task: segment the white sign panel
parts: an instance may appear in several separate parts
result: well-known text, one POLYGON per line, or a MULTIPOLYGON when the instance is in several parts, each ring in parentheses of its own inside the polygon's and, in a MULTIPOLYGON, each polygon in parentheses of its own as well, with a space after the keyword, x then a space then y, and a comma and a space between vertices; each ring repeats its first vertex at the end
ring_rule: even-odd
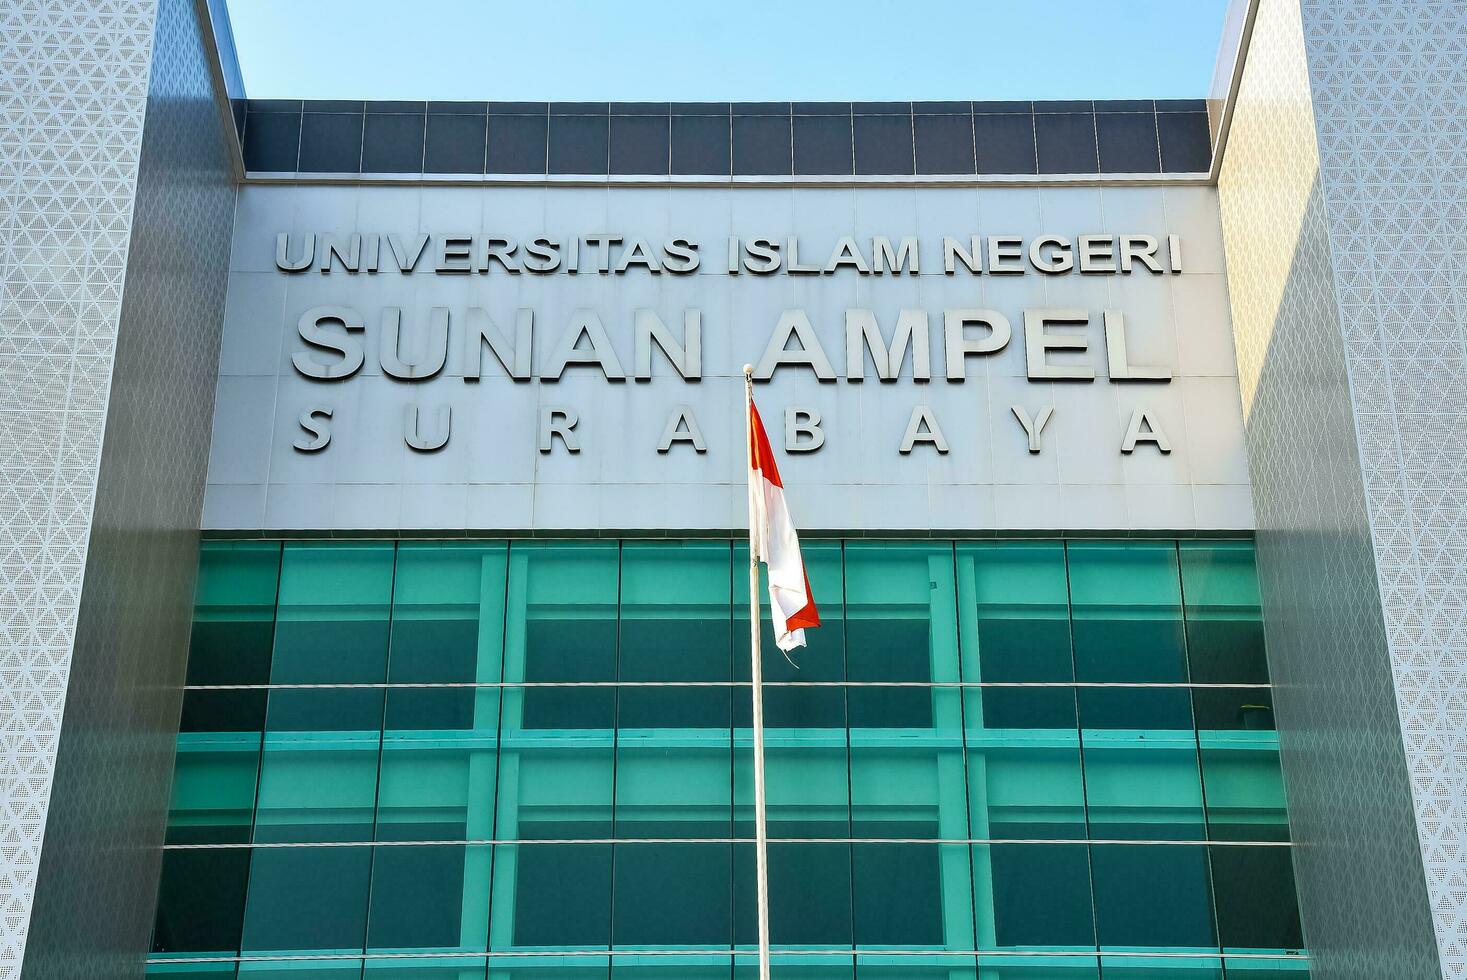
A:
POLYGON ((797 519, 804 528, 849 531, 1238 530, 1253 524, 1214 190, 1206 188, 821 189, 301 187, 243 187, 237 217, 204 526, 232 530, 634 530, 739 528, 744 521, 741 367, 750 363, 797 519))

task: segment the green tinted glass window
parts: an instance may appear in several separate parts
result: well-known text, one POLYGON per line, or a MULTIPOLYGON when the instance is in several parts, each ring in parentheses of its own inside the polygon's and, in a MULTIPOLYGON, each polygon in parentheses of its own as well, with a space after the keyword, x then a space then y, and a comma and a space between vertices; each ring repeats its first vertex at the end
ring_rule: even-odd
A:
POLYGON ((496 957, 491 955, 488 959, 488 980, 605 980, 611 967, 610 957, 580 954, 574 955, 561 954, 549 960, 529 960, 517 957, 496 957))
POLYGON ((180 724, 180 732, 234 732, 257 733, 264 728, 268 695, 265 689, 246 690, 186 690, 183 699, 180 724))
MULTIPOLYGON (((856 683, 896 682, 904 684, 959 681, 953 553, 951 545, 913 545, 854 541, 845 547, 847 680, 856 683)), ((946 705, 934 704, 934 689, 911 686, 852 687, 847 690, 849 725, 856 728, 957 728, 958 701, 954 698, 946 705), (939 707, 947 708, 947 717, 940 717, 939 707)))
POLYGON ((1037 953, 1028 955, 979 958, 982 980, 1100 980, 1098 959, 1070 956, 1050 956, 1037 953))
MULTIPOLYGON (((203 550, 196 649, 184 705, 149 975, 232 977, 234 962, 184 963, 181 958, 241 956, 239 976, 301 980, 590 980, 757 978, 746 549, 743 540, 212 543, 203 550)), ((868 541, 806 541, 805 554, 824 625, 787 658, 776 649, 761 579, 774 976, 857 980, 1112 980, 1116 977, 1304 977, 1291 852, 1249 542, 1214 541, 868 541)))
POLYGON ((1137 950, 1156 947, 1181 951, 1217 949, 1206 846, 1196 845, 1155 845, 1095 844, 1090 849, 1098 941, 1104 950, 1137 950))
MULTIPOLYGON (((771 977, 777 980, 854 980, 854 958, 850 955, 826 953, 812 955, 782 954, 775 952, 771 958, 771 977)), ((758 975, 757 958, 753 956, 736 956, 733 974, 734 980, 757 980, 758 975)))
MULTIPOLYGON (((911 738, 906 744, 896 745, 869 735, 858 741, 854 732, 850 752, 851 824, 853 837, 937 839, 965 839, 968 832, 968 813, 961 731, 956 729, 940 737, 911 738)), ((933 692, 935 703, 950 698, 956 706, 960 692, 949 689, 933 692)))
MULTIPOLYGON (((619 680, 625 684, 683 682, 714 684, 731 680, 731 552, 728 542, 627 542, 622 549, 620 609, 619 680)), ((617 726, 622 729, 729 729, 731 701, 727 687, 624 687, 619 690, 617 726)))
POLYGON ((732 903, 733 847, 726 843, 617 843, 614 855, 612 941, 616 947, 729 947, 732 941, 733 920, 732 903))
POLYGON ((361 960, 327 961, 267 961, 243 961, 239 966, 238 976, 250 980, 360 980, 362 965, 361 960))
POLYGON ((612 844, 539 843, 495 846, 490 931, 492 950, 519 950, 608 947, 611 939, 612 844))
POLYGON ((1192 691, 1196 728, 1205 731, 1245 731, 1256 732, 1273 731, 1275 727, 1272 690, 1258 687, 1236 688, 1199 688, 1192 691))
POLYGON ((1291 848, 1279 847, 1213 845, 1210 850, 1219 940, 1225 951, 1298 951, 1303 945, 1294 880, 1291 848))
MULTIPOLYGON (((554 545, 528 543, 512 548, 506 609, 505 682, 540 685, 557 682, 615 682, 619 580, 619 548, 616 542, 567 542, 554 545)), ((559 730, 614 729, 616 695, 613 687, 554 688, 541 686, 527 689, 516 703, 505 702, 506 730, 559 730)))
MULTIPOLYGON (((1175 543, 1081 541, 1067 544, 1076 680, 1083 682, 1182 683, 1188 682, 1177 553, 1175 543)), ((1082 728, 1191 728, 1190 699, 1184 689, 1146 693, 1126 688, 1083 688, 1079 693, 1082 728)))
POLYGON ((622 839, 655 838, 728 838, 732 833, 732 801, 731 748, 727 731, 712 736, 706 728, 678 732, 620 733, 615 770, 615 837, 622 839))
POLYGON ((312 953, 325 954, 362 953, 364 946, 373 848, 361 847, 295 847, 255 849, 252 856, 242 946, 245 953, 312 953))
POLYGON ((1085 800, 1079 734, 1075 720, 1074 689, 1013 689, 1003 711, 990 717, 983 688, 965 690, 964 734, 971 836, 976 839, 1084 839, 1086 830, 1085 800), (1043 727, 995 727, 991 723, 1022 724, 1031 717, 1043 721, 1043 727), (1066 698, 1069 718, 1059 710, 1066 698))
POLYGON ((1159 967, 1155 957, 1113 956, 1101 956, 1101 974, 1104 980, 1155 980, 1159 974, 1170 980, 1224 980, 1221 957, 1200 957, 1163 961, 1159 967))
POLYGON ((487 840, 493 837, 498 760, 497 716, 500 693, 497 689, 481 689, 474 691, 474 711, 485 728, 466 731, 387 731, 383 735, 376 815, 377 840, 487 840))
POLYGON ((1270 732, 1199 732, 1202 773, 1206 799, 1209 839, 1232 841, 1288 841, 1288 829, 1285 796, 1276 735, 1270 732))
POLYGON ((412 960, 390 959, 370 959, 365 962, 363 980, 485 980, 486 962, 484 957, 450 956, 441 958, 412 960))
POLYGON ((281 554, 280 542, 237 542, 207 541, 201 547, 196 602, 187 673, 188 685, 263 684, 269 679, 281 554))
MULTIPOLYGON (((765 721, 768 729, 830 729, 844 732, 846 725, 846 695, 837 685, 846 679, 843 557, 840 543, 816 541, 802 543, 802 555, 823 626, 805 632, 807 645, 785 656, 777 649, 769 611, 767 574, 761 565, 758 593, 761 609, 761 642, 765 721)), ((748 542, 736 541, 733 548, 734 601, 732 678, 747 685, 750 679, 750 627, 748 593, 748 542)), ((734 699, 735 726, 747 730, 750 725, 750 699, 745 688, 734 699)))
POLYGON ((186 955, 235 955, 240 947, 251 852, 241 848, 166 850, 163 857, 152 949, 155 954, 186 955))
POLYGON ((610 972, 610 980, 728 980, 732 975, 732 956, 686 954, 682 955, 664 955, 635 958, 620 957, 613 962, 610 972))
POLYGON ((1199 774, 1197 745, 1193 733, 1150 732, 1143 735, 1089 729, 1083 733, 1083 754, 1088 815, 1091 834, 1098 839, 1160 840, 1205 840, 1202 787, 1199 774))
POLYGON ((1095 948, 1094 913, 1091 898, 1089 850, 1083 843, 1067 844, 1020 844, 975 845, 972 849, 973 878, 979 949, 1034 949, 1083 950, 1095 948))
MULTIPOLYGON (((190 685, 263 685, 270 680, 281 553, 280 542, 208 542, 201 546, 199 577, 186 683, 190 685)), ((265 691, 197 690, 185 694, 180 730, 186 732, 240 731, 257 733, 263 729, 266 700, 265 691)))
MULTIPOLYGON (((964 543, 957 547, 957 577, 962 657, 962 679, 969 683, 1005 684, 1026 683, 1068 683, 1074 680, 1064 546, 1057 542, 964 543)), ((1002 729, 1075 728, 1074 692, 1069 689, 986 687, 965 702, 968 727, 1002 729)))
POLYGON ((234 980, 237 965, 232 962, 194 963, 180 963, 152 962, 147 967, 145 973, 147 977, 167 977, 171 980, 234 980))
POLYGON ((446 845, 376 847, 372 864, 367 939, 369 952, 426 952, 445 953, 483 951, 487 944, 492 849, 486 845, 446 845))
POLYGON ((518 715, 529 692, 507 689, 504 696, 505 727, 502 734, 497 787, 496 839, 506 840, 525 839, 605 839, 611 837, 614 767, 613 732, 567 734, 540 730, 514 731, 509 728, 510 718, 518 715))
MULTIPOLYGON (((794 843, 771 843, 768 849, 770 929, 771 944, 778 947, 851 948, 853 941, 851 894, 852 882, 852 845, 845 843, 794 843)), ((755 885, 756 858, 753 844, 735 846, 735 942, 741 945, 757 943, 757 913, 755 885)), ((781 832, 771 825, 771 837, 779 836, 781 832)))
POLYGON ((1069 602, 1064 545, 1057 542, 962 542, 957 547, 957 572, 963 644, 963 676, 969 682, 1070 682, 1074 677, 1070 638, 1069 602))
POLYGON ((281 562, 280 594, 270 681, 275 684, 378 683, 385 681, 394 556, 391 544, 337 542, 329 544, 287 543, 281 562))
POLYGON ((1229 980, 1309 980, 1309 960, 1299 955, 1272 957, 1224 957, 1225 972, 1229 980))
POLYGON ((488 840, 493 834, 501 691, 493 686, 501 679, 508 550, 503 545, 407 543, 400 548, 396 573, 388 677, 391 684, 458 686, 399 687, 387 689, 377 813, 377 840, 488 840))
POLYGON ((1254 550, 1249 542, 1229 541, 1225 542, 1183 542, 1179 545, 1191 679, 1200 683, 1268 683, 1268 678, 1254 550))
POLYGON ((730 663, 730 548, 726 542, 653 543, 628 541, 622 552, 620 679, 623 685, 689 683, 707 686, 622 686, 617 689, 616 836, 620 838, 728 837, 731 833, 732 761, 730 663))
MULTIPOLYGON (((770 836, 794 838, 838 838, 850 836, 850 796, 848 758, 842 734, 827 736, 822 732, 812 735, 766 734, 766 802, 770 836)), ((754 833, 752 751, 748 742, 741 738, 735 767, 734 798, 735 836, 752 837, 754 833)))
MULTIPOLYGON (((502 673, 507 556, 506 546, 456 543, 404 543, 399 549, 395 577, 388 679, 391 684, 462 685, 499 682, 502 673)), ((385 728, 398 731, 491 730, 497 727, 497 701, 480 699, 472 687, 418 687, 391 689, 387 697, 385 728)))
POLYGON ((972 949, 974 940, 969 848, 962 844, 894 843, 857 843, 852 845, 853 932, 856 946, 887 949, 914 947, 962 950, 972 949))
POLYGON ((268 843, 371 840, 373 832, 381 742, 380 720, 376 726, 346 730, 333 727, 340 724, 364 725, 373 708, 380 719, 383 694, 381 688, 352 690, 280 689, 272 691, 262 754, 254 835, 255 842, 268 843))
MULTIPOLYGON (((852 543, 846 547, 846 574, 848 679, 860 685, 846 689, 850 722, 851 836, 921 839, 964 839, 968 831, 961 745, 961 692, 954 686, 925 688, 917 683, 955 685, 959 678, 951 545, 907 545, 852 543), (905 729, 899 743, 890 738, 891 729, 905 729)), ((855 872, 858 878, 897 851, 882 847, 863 853, 858 846, 855 872)), ((913 852, 912 872, 938 866, 936 847, 913 852)), ((880 932, 871 922, 877 911, 863 911, 857 895, 857 926, 866 921, 868 935, 880 932)), ((941 894, 941 887, 923 878, 928 898, 941 894)), ((930 928, 941 916, 920 916, 930 928)))
POLYGON ((249 842, 254 813, 260 754, 261 736, 257 733, 186 733, 178 737, 166 842, 174 844, 195 844, 244 843, 249 842))
POLYGON ((856 956, 855 980, 975 980, 978 976, 974 959, 970 956, 964 957, 939 954, 913 955, 900 955, 865 953, 856 956))
MULTIPOLYGON (((850 800, 846 692, 838 685, 845 673, 842 557, 839 543, 814 542, 804 545, 808 574, 823 623, 822 628, 806 631, 807 647, 795 650, 787 660, 777 649, 769 620, 767 581, 761 574, 759 591, 763 629, 761 645, 765 701, 766 791, 771 836, 794 838, 838 838, 850 835, 850 800)), ((743 685, 734 695, 734 826, 735 836, 750 838, 754 835, 751 710, 751 690, 743 685)), ((747 685, 749 678, 749 623, 747 603, 735 603, 734 677, 747 685)), ((742 581, 747 581, 747 546, 741 543, 734 547, 734 567, 742 571, 742 581)))

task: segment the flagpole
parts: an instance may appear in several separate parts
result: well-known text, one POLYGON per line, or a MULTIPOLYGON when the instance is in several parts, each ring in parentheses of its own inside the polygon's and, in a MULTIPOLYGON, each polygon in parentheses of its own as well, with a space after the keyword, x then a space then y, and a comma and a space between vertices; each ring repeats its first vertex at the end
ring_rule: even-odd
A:
POLYGON ((756 542, 756 529, 758 517, 755 507, 753 476, 752 366, 747 364, 743 368, 745 394, 746 446, 749 517, 749 588, 751 631, 751 670, 754 794, 756 842, 756 883, 758 930, 759 980, 770 980, 771 974, 767 871, 768 870, 761 659, 760 648, 761 634, 758 557, 756 542))

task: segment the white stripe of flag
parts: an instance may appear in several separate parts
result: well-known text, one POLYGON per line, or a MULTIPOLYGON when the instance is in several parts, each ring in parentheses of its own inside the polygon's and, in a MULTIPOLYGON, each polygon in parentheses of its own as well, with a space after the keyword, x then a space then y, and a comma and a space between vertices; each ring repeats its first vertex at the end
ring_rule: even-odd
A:
POLYGON ((785 652, 805 645, 804 629, 820 627, 820 620, 810 587, 795 528, 788 511, 784 491, 769 441, 757 409, 750 401, 750 470, 748 476, 748 489, 753 517, 752 542, 756 559, 767 565, 772 618, 777 646, 785 652))

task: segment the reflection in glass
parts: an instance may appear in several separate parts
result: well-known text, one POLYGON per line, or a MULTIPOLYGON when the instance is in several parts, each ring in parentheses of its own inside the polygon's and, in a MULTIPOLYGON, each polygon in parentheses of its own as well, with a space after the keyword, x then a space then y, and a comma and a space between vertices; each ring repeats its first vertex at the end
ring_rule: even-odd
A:
POLYGON ((152 948, 154 954, 202 955, 235 955, 239 950, 251 851, 239 848, 218 849, 167 850, 163 856, 152 948))
POLYGON ((486 845, 427 845, 376 847, 373 861, 367 939, 369 952, 432 952, 443 953, 483 951, 486 947, 492 849, 486 845))
POLYGON ((1258 950, 1293 951, 1302 949, 1303 944, 1294 879, 1291 849, 1284 847, 1254 847, 1215 845, 1210 848, 1212 875, 1220 943, 1224 950, 1237 952, 1258 950))
POLYGON ((926 843, 859 843, 852 845, 853 925, 856 946, 883 949, 972 949, 974 940, 971 880, 967 846, 926 843))
POLYGON ((965 690, 964 730, 971 838, 981 840, 1084 839, 1087 830, 1079 732, 1075 724, 1074 689, 1052 690, 1022 688, 1011 691, 999 720, 1022 723, 1030 706, 1045 726, 1032 728, 984 727, 989 720, 984 688, 965 690), (1068 707, 1068 723, 1061 726, 1067 717, 1059 712, 1062 704, 1068 707))
MULTIPOLYGON (((1076 680, 1081 682, 1184 683, 1188 681, 1177 553, 1175 543, 1080 541, 1067 544, 1076 680)), ((1190 702, 1186 689, 1140 691, 1126 688, 1082 688, 1079 693, 1082 727, 1130 730, 1167 728, 1190 729, 1192 724, 1190 702)))
MULTIPOLYGON (((1059 542, 962 542, 957 547, 957 581, 962 652, 962 680, 971 683, 1071 683, 1074 679, 1064 545, 1059 542)), ((980 688, 981 694, 965 703, 966 727, 1000 729, 1075 728, 1074 692, 1068 689, 980 688)))
POLYGON ((261 738, 257 733, 185 733, 178 736, 171 800, 165 842, 174 844, 245 843, 249 841, 254 813, 261 738))
MULTIPOLYGON (((845 677, 841 545, 819 541, 803 544, 809 578, 822 619, 822 628, 806 631, 808 646, 794 651, 791 664, 776 648, 769 618, 766 579, 761 578, 762 663, 766 728, 766 788, 770 837, 775 838, 844 838, 850 836, 850 799, 846 691, 838 686, 800 687, 803 683, 840 681, 845 677)), ((750 689, 746 686, 734 689, 734 776, 734 836, 752 839, 754 831, 750 689)), ((749 678, 749 623, 747 603, 734 603, 734 677, 747 684, 749 678)), ((747 574, 747 544, 739 543, 734 546, 734 567, 747 574)))
POLYGON ((725 843, 681 843, 631 844, 615 844, 613 893, 612 942, 617 948, 678 948, 731 947, 733 931, 732 845, 725 843))
MULTIPOLYGON (((487 840, 493 836, 501 693, 497 687, 394 687, 387 690, 377 814, 377 840, 487 840)), ((405 543, 400 547, 395 580, 389 682, 395 684, 495 684, 501 678, 507 562, 506 546, 456 543, 405 543)))
POLYGON ((1185 602, 1187 648, 1191 679, 1197 683, 1222 684, 1267 684, 1268 675, 1253 545, 1244 541, 1186 541, 1179 544, 1182 586, 1185 602))
POLYGON ((382 723, 362 728, 373 704, 379 720, 383 698, 382 688, 356 690, 318 689, 279 689, 271 691, 261 762, 254 840, 259 843, 279 843, 371 840, 374 823, 382 723))
MULTIPOLYGON (((245 955, 241 977, 346 980, 655 980, 754 978, 755 915, 745 545, 742 541, 214 543, 205 546, 190 683, 274 683, 272 690, 187 691, 149 975, 229 978, 234 964, 179 964, 180 957, 245 955)), ((1267 684, 1250 543, 1129 541, 811 542, 805 552, 825 625, 787 662, 764 622, 775 976, 853 980, 1107 980, 1158 976, 1216 980, 1225 958, 1230 977, 1305 977, 1271 696, 1267 684), (1082 683, 1236 685, 1192 688, 1075 688, 1082 683)))
POLYGON ((1157 947, 1187 951, 1217 950, 1206 848, 1202 845, 1154 845, 1098 844, 1090 846, 1098 941, 1103 950, 1130 951, 1157 947))
POLYGON ((311 953, 326 954, 361 953, 364 948, 372 854, 370 846, 343 847, 292 847, 255 849, 252 856, 242 946, 244 953, 311 953))
POLYGON ((490 945, 495 951, 570 948, 606 948, 610 945, 612 897, 612 844, 539 843, 495 846, 490 914, 490 945))
POLYGON ((1201 840, 1205 838, 1202 788, 1198 767, 1198 751, 1194 733, 1165 731, 1135 732, 1085 729, 1082 734, 1087 809, 1091 834, 1097 839, 1160 840, 1201 840))
MULTIPOLYGON (((563 542, 553 546, 534 542, 516 546, 511 553, 506 615, 504 680, 512 683, 609 682, 616 681, 616 658, 619 548, 615 542, 563 542)), ((505 729, 564 731, 615 728, 615 690, 610 687, 555 688, 531 687, 504 720, 505 729)))
POLYGON ((1067 844, 1014 844, 974 845, 972 855, 979 949, 1037 949, 1079 951, 1095 948, 1094 915, 1091 899, 1089 849, 1083 843, 1067 844))
POLYGON ((1284 789, 1276 735, 1270 732, 1199 732, 1201 765, 1206 798, 1209 839, 1229 841, 1287 841, 1289 837, 1284 789))

